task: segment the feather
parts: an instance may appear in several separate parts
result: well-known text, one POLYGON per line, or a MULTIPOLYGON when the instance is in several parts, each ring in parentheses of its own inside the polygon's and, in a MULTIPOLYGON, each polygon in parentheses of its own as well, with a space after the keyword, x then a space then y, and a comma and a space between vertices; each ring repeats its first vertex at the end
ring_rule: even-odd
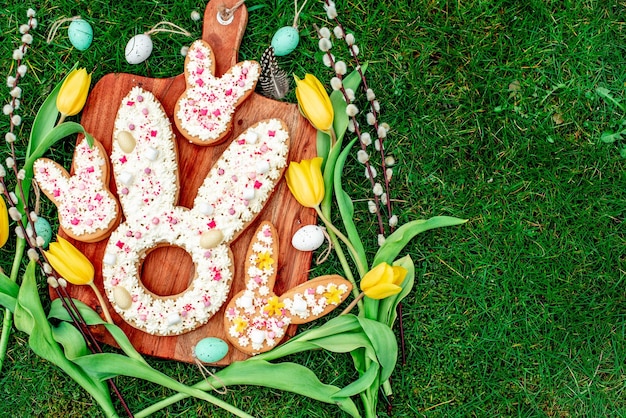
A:
POLYGON ((285 72, 278 65, 274 53, 274 48, 271 46, 264 51, 260 61, 261 67, 261 72, 257 86, 257 91, 264 96, 275 99, 280 99, 284 97, 289 90, 289 81, 285 72))

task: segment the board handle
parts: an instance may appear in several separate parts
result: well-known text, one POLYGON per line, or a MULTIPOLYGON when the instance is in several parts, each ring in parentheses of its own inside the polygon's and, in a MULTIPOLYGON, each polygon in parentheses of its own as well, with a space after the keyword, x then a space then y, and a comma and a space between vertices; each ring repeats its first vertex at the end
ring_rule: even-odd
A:
POLYGON ((206 7, 204 15, 202 39, 210 44, 216 57, 216 66, 215 75, 219 77, 229 70, 232 66, 238 62, 238 51, 247 25, 248 17, 247 7, 240 0, 210 0, 206 7), (225 20, 220 18, 223 14, 219 15, 226 9, 234 11, 231 19, 225 20))

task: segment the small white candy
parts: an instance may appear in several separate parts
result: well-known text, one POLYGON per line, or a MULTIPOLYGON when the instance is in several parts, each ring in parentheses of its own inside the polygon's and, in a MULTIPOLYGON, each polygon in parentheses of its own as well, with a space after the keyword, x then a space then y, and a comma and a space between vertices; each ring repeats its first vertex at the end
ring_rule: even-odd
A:
POLYGON ((181 322, 181 318, 179 314, 177 313, 170 313, 166 318, 167 324, 170 326, 176 325, 180 323, 181 322))
POLYGON ((198 207, 199 212, 205 215, 209 216, 213 214, 214 210, 213 206, 206 202, 201 202, 196 205, 197 209, 198 207))
POLYGON ((159 154, 159 153, 158 149, 152 147, 148 147, 145 152, 145 157, 151 161, 155 161, 157 158, 159 154))
POLYGON ((243 197, 244 199, 249 201, 253 199, 255 196, 255 189, 251 187, 248 187, 244 189, 243 193, 243 197))
POLYGON ((120 173, 119 180, 121 183, 127 186, 131 185, 133 181, 133 175, 130 173, 126 171, 120 173))
POLYGON ((103 259, 104 264, 109 265, 114 265, 116 262, 116 255, 111 253, 105 253, 103 259))
POLYGON ((251 331, 250 336, 252 343, 257 344, 262 344, 265 340, 265 332, 261 330, 255 329, 251 331))
POLYGON ((292 243, 293 247, 300 251, 313 251, 319 248, 324 243, 325 237, 323 229, 316 225, 307 225, 297 230, 292 239, 292 243))
POLYGON ((270 169, 270 166, 268 162, 266 161, 261 161, 256 164, 256 172, 259 174, 263 174, 267 173, 270 169))
POLYGON ((243 296, 239 298, 237 302, 237 305, 244 309, 246 309, 252 307, 253 303, 253 299, 247 296, 243 296))
POLYGON ((248 133, 247 132, 245 139, 246 143, 251 144, 255 144, 258 140, 258 135, 256 132, 252 131, 248 133))
POLYGON ((301 299, 297 299, 293 301, 292 308, 293 311, 298 313, 302 313, 306 312, 307 308, 307 302, 301 299))

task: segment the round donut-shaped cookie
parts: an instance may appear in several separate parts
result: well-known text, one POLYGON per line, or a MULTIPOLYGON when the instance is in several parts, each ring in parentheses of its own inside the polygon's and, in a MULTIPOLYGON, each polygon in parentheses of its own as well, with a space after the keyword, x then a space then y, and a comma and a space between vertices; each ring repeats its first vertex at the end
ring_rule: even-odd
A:
POLYGON ((245 131, 229 145, 211 169, 198 191, 192 209, 177 206, 178 180, 175 138, 165 112, 153 94, 135 86, 123 101, 116 117, 111 157, 119 197, 125 219, 111 235, 106 247, 103 262, 104 289, 116 312, 131 325, 153 335, 177 335, 190 331, 207 322, 226 301, 233 275, 233 260, 229 245, 260 212, 281 176, 286 164, 288 149, 288 130, 282 121, 274 119, 259 122, 245 131), (195 266, 195 274, 186 290, 177 295, 161 296, 153 294, 141 282, 141 262, 149 252, 161 246, 175 246, 187 251, 195 266))

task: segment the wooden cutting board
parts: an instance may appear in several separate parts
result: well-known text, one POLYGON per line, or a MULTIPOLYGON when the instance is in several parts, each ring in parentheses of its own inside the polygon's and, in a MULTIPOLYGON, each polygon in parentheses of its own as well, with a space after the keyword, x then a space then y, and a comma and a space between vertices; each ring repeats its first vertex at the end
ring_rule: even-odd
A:
MULTIPOLYGON (((233 129, 228 139, 218 146, 202 147, 191 144, 178 132, 173 120, 174 103, 185 90, 184 75, 163 79, 153 79, 127 74, 108 74, 95 85, 84 108, 81 122, 85 129, 101 142, 110 155, 115 116, 123 98, 135 85, 151 91, 162 104, 169 118, 177 139, 181 190, 178 205, 191 208, 197 191, 211 167, 231 141, 247 128, 265 118, 281 118, 290 130, 289 161, 311 158, 316 155, 315 143, 316 131, 300 114, 297 105, 274 101, 254 93, 237 108, 233 118, 233 129)), ((280 247, 278 276, 274 290, 277 295, 307 280, 312 254, 298 251, 291 246, 291 237, 301 226, 317 222, 314 211, 300 206, 290 194, 286 182, 282 179, 262 212, 231 245, 234 258, 235 273, 229 299, 245 287, 243 267, 248 245, 259 223, 264 220, 272 222, 278 230, 280 247)), ((227 341, 223 324, 223 311, 227 301, 218 313, 206 324, 193 331, 179 336, 157 337, 133 328, 122 320, 109 304, 109 309, 116 324, 122 328, 138 351, 147 355, 193 363, 192 350, 197 342, 206 337, 217 337, 227 341)), ((178 294, 187 288, 194 273, 193 263, 184 250, 176 247, 163 247, 149 253, 143 264, 141 278, 144 286, 156 294, 164 296, 178 294)), ((243 5, 237 9, 231 24, 223 25, 217 21, 218 6, 232 7, 238 0, 211 0, 204 13, 203 39, 213 47, 216 59, 216 75, 220 76, 238 61, 238 51, 247 23, 247 11, 243 5)), ((103 292, 101 268, 107 239, 94 244, 71 241, 93 262, 96 272, 95 283, 103 292)), ((72 286, 70 294, 100 311, 97 300, 88 286, 72 286)), ((229 354, 217 365, 227 365, 234 361, 245 359, 246 355, 229 346, 229 354)), ((94 330, 100 340, 110 344, 115 344, 102 327, 94 330)), ((112 192, 118 196, 113 177, 109 185, 112 192)), ((288 330, 288 335, 294 335, 295 325, 288 330)))

